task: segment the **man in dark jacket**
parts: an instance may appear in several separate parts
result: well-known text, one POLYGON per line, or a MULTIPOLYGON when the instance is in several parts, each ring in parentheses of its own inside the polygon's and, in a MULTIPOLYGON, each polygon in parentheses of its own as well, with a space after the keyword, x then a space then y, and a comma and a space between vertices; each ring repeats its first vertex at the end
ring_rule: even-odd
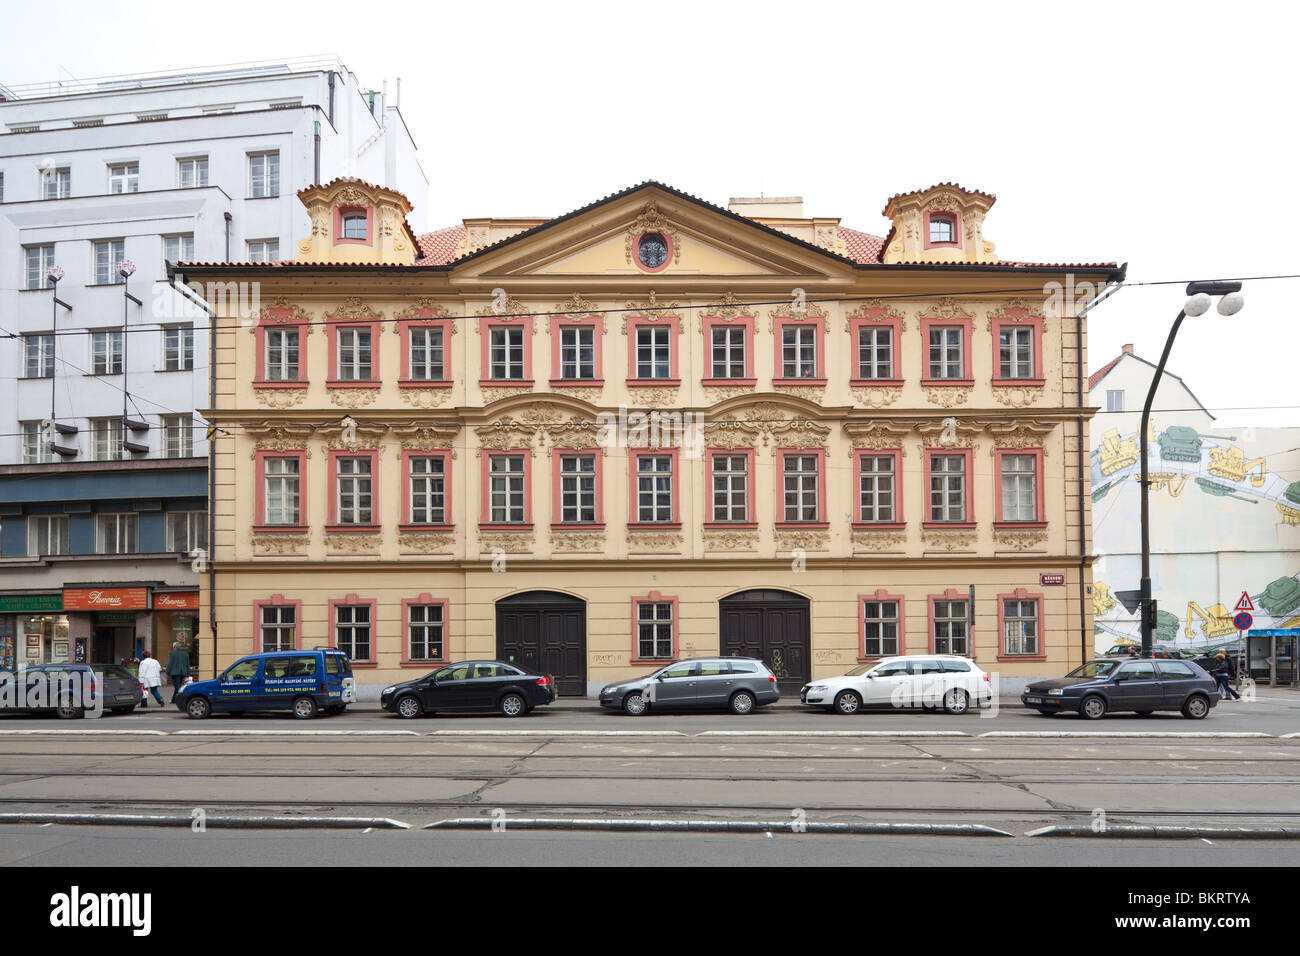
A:
POLYGON ((180 642, 176 640, 167 660, 166 672, 170 678, 173 686, 173 702, 175 701, 175 697, 190 672, 190 666, 189 655, 182 647, 180 642))
POLYGON ((1230 695, 1233 700, 1240 700, 1240 695, 1231 687, 1230 681, 1236 677, 1235 666, 1222 648, 1217 654, 1213 674, 1219 686, 1221 698, 1226 699, 1230 695))

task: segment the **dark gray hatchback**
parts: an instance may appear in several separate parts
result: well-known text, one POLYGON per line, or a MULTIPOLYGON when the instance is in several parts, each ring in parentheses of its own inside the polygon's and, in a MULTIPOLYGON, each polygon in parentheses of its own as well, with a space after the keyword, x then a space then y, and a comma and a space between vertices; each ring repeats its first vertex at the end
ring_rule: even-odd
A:
POLYGON ((1085 664, 1061 678, 1029 683, 1021 693, 1022 704, 1046 715, 1073 711, 1088 719, 1099 719, 1109 712, 1134 712, 1145 715, 1158 711, 1179 711, 1188 719, 1203 719, 1219 700, 1216 681, 1192 660, 1136 659, 1130 657, 1098 659, 1085 664))
POLYGON ((758 706, 775 702, 780 698, 776 677, 761 660, 741 657, 717 657, 682 660, 668 665, 642 678, 608 685, 601 690, 600 705, 634 716, 642 715, 651 710, 726 708, 737 714, 748 714, 758 706))

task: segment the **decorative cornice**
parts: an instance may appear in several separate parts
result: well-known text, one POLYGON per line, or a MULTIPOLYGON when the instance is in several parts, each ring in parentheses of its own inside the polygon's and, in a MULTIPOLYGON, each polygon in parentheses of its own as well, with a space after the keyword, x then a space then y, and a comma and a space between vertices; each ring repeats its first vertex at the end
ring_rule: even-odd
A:
POLYGON ((643 205, 639 214, 629 226, 625 236, 625 250, 627 264, 632 265, 635 252, 633 245, 637 237, 646 233, 659 233, 667 236, 672 240, 674 264, 680 263, 681 235, 677 228, 660 212, 656 200, 650 199, 643 205))
MULTIPOLYGON (((280 296, 274 298, 260 309, 259 316, 261 322, 285 325, 299 325, 303 327, 306 334, 311 335, 313 327, 312 323, 314 316, 295 304, 290 303, 286 297, 280 296), (290 309, 291 315, 272 315, 272 312, 282 312, 290 309)), ((258 325, 249 325, 248 329, 251 334, 256 331, 258 325)))
POLYGON ((432 423, 411 422, 403 424, 391 424, 390 429, 398 439, 401 448, 422 450, 452 448, 461 429, 459 423, 432 423))
POLYGON ((868 421, 847 421, 841 426, 851 441, 850 458, 856 448, 869 448, 878 450, 889 448, 902 448, 904 438, 913 432, 910 426, 894 424, 886 420, 870 420, 868 421))
POLYGON ((325 312, 323 317, 328 320, 361 321, 382 321, 385 313, 373 310, 361 297, 353 296, 344 299, 343 303, 334 310, 325 312))
POLYGON ((701 307, 699 311, 699 329, 702 333, 704 326, 704 318, 709 317, 719 317, 728 322, 732 322, 741 315, 752 316, 755 311, 749 308, 729 290, 718 301, 701 307))
POLYGON ((1014 420, 1007 422, 996 422, 987 424, 988 431, 993 435, 994 446, 999 447, 1026 448, 1043 446, 1046 455, 1046 439, 1054 430, 1055 425, 1026 420, 1014 420))
POLYGON ((705 433, 710 444, 728 443, 724 447, 738 447, 762 444, 802 448, 811 447, 825 447, 831 429, 814 421, 788 416, 787 410, 771 402, 757 402, 728 412, 725 417, 708 422, 705 426, 705 433))
POLYGON ((931 419, 916 423, 915 431, 923 437, 922 447, 961 447, 972 446, 985 429, 985 423, 971 419, 960 419, 951 417, 940 420, 931 419), (945 436, 950 436, 950 440, 945 440, 945 436))
POLYGON ((530 319, 538 313, 513 296, 507 296, 500 309, 495 307, 497 300, 477 310, 474 314, 474 331, 477 335, 480 331, 480 317, 489 318, 506 322, 510 322, 520 319, 526 318, 530 319))
POLYGON ((935 318, 946 319, 961 318, 974 319, 974 313, 951 297, 941 297, 933 303, 932 307, 928 309, 923 308, 918 314, 923 318, 935 318))
POLYGON ((992 333, 995 323, 1003 321, 1019 323, 1028 319, 1038 319, 1042 321, 1042 330, 1045 334, 1048 330, 1047 321, 1038 303, 1032 303, 1022 298, 1011 298, 999 309, 988 314, 987 331, 992 333))
POLYGON ((632 300, 626 302, 627 313, 624 317, 621 326, 622 334, 627 334, 628 319, 634 317, 643 317, 652 322, 656 322, 663 318, 670 316, 677 319, 679 306, 676 301, 664 303, 659 302, 655 290, 650 290, 647 298, 643 303, 632 300))
POLYGON ((345 430, 344 426, 340 424, 320 425, 315 430, 317 437, 322 439, 326 448, 347 450, 351 451, 360 448, 372 448, 377 447, 381 438, 389 430, 383 425, 369 425, 353 422, 353 431, 357 438, 350 442, 344 442, 342 437, 345 430))
POLYGON ((828 313, 816 302, 803 301, 801 310, 795 310, 793 303, 770 309, 768 313, 769 318, 768 331, 774 333, 777 318, 788 318, 798 322, 816 318, 828 318, 828 313))
POLYGON ((864 319, 872 322, 881 323, 888 321, 898 320, 900 324, 900 331, 907 332, 907 322, 905 314, 899 311, 886 301, 878 298, 864 300, 858 308, 846 316, 844 326, 845 332, 850 332, 852 321, 856 319, 864 319), (882 313, 875 315, 869 315, 870 312, 882 313))
POLYGON ((565 302, 556 303, 554 310, 558 317, 575 320, 585 319, 590 313, 597 311, 597 305, 583 297, 579 292, 573 292, 565 302))
MULTIPOLYGON (((429 296, 421 296, 403 311, 395 312, 393 316, 394 322, 389 324, 389 330, 396 334, 400 333, 401 329, 399 322, 406 321, 414 324, 431 325, 436 321, 457 318, 454 314, 435 302, 429 296), (419 315, 420 312, 429 312, 429 315, 419 315)), ((458 334, 458 323, 451 321, 450 326, 451 335, 458 334)))
POLYGON ((306 449, 306 454, 310 459, 310 450, 308 444, 316 429, 309 425, 300 425, 278 422, 246 423, 243 428, 245 434, 254 439, 254 452, 249 456, 255 459, 257 450, 283 451, 306 449))

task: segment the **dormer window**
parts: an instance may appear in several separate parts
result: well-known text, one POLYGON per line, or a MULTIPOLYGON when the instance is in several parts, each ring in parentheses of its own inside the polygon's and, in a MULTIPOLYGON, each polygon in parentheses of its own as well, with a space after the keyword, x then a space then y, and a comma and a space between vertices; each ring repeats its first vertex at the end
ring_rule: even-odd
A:
POLYGON ((342 218, 342 239, 367 240, 367 214, 363 213, 347 213, 342 218))
POLYGON ((951 216, 932 215, 929 222, 929 244, 955 243, 955 221, 951 216))

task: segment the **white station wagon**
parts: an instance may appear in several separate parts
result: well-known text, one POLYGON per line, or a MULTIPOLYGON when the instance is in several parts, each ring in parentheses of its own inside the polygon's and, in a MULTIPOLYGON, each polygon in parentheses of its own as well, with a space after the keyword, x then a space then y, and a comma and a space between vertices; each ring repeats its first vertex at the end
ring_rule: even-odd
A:
POLYGON ((800 701, 811 706, 832 708, 840 714, 853 714, 870 707, 923 707, 929 709, 941 707, 950 714, 962 714, 968 711, 972 703, 981 704, 991 701, 992 689, 989 675, 968 658, 950 655, 914 655, 888 658, 859 666, 841 676, 815 680, 805 685, 800 692, 800 701))

